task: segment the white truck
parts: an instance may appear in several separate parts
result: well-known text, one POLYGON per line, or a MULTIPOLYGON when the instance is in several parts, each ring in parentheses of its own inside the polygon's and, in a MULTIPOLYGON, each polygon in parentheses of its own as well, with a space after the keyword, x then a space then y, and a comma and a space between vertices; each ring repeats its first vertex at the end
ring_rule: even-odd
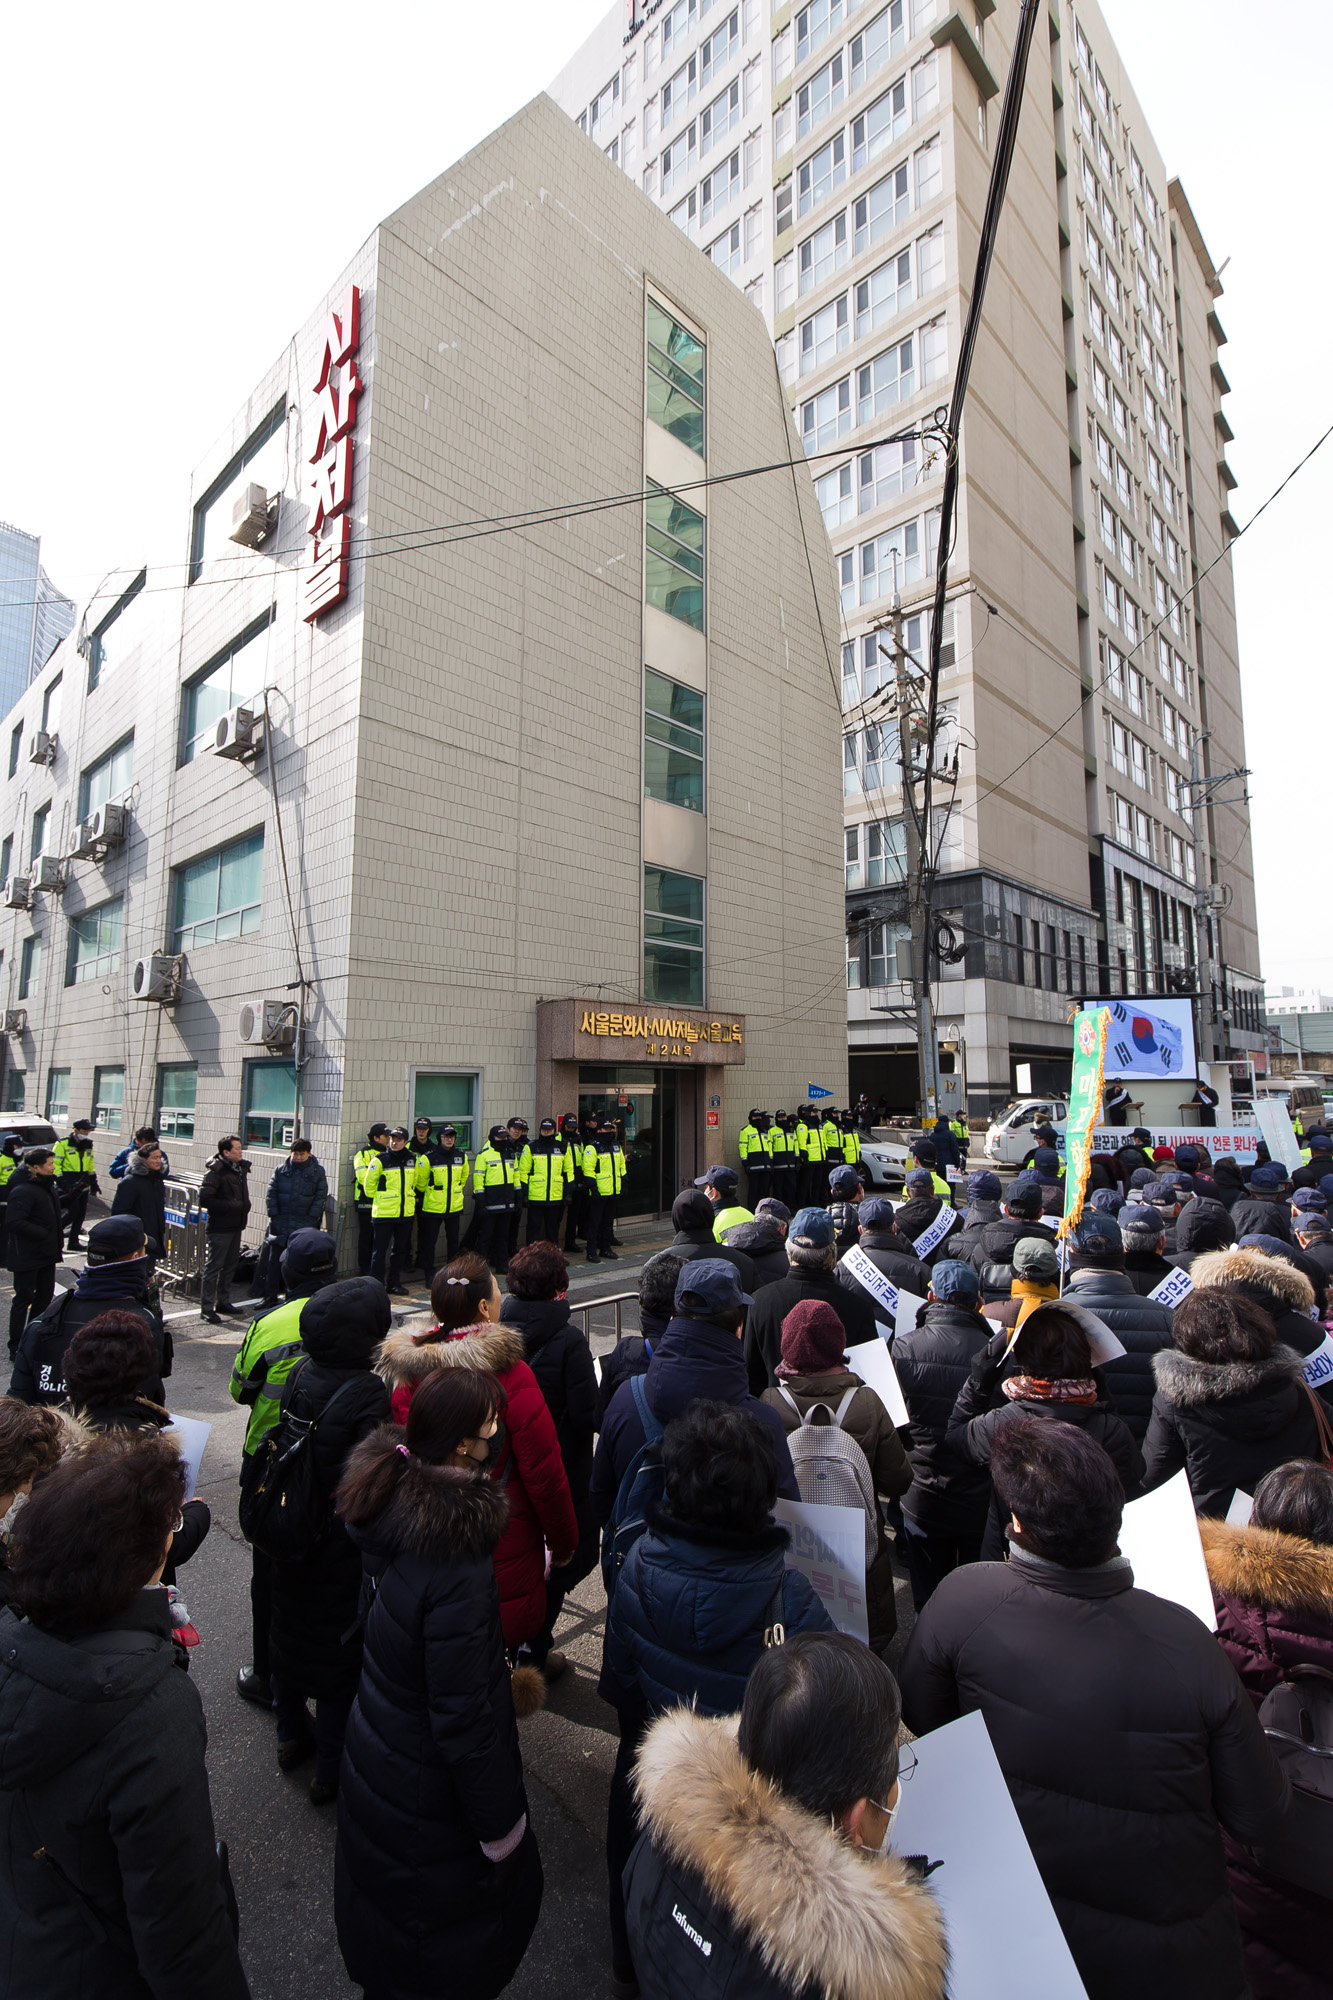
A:
POLYGON ((988 1129, 983 1146, 984 1157, 992 1164, 1018 1167, 1036 1143, 1032 1135, 1034 1124, 1049 1124, 1062 1140, 1067 1118, 1067 1103, 1059 1098, 1034 1096, 1011 1100, 995 1115, 988 1129))

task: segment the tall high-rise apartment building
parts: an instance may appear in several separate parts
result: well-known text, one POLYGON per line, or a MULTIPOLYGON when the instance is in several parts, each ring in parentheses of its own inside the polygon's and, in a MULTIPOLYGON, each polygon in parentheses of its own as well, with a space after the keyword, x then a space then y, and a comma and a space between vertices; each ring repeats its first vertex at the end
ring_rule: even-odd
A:
MULTIPOLYGON (((1202 1061, 1260 1050, 1263 1008, 1244 783, 1206 783, 1245 765, 1229 541, 1233 533, 1218 277, 1181 185, 1168 175, 1096 3, 1047 0, 1030 53, 1018 139, 961 435, 958 509, 950 558, 932 832, 941 866, 931 960, 946 1068, 963 1062, 973 1112, 1009 1095, 1024 1064, 1036 1089, 1057 1088, 1067 1074, 1069 1008, 1083 995, 1194 993, 1202 1061)), ((810 0, 803 5, 695 0, 641 7, 611 12, 552 86, 556 99, 761 309, 768 325, 839 569, 850 1085, 903 1108, 916 1098, 915 1022, 909 1000, 900 724, 890 623, 898 594, 911 684, 929 644, 943 464, 938 425, 948 401, 973 277, 1002 89, 1020 13, 1015 0, 810 0)))
POLYGON ((72 628, 77 606, 54 586, 40 562, 40 537, 0 522, 0 712, 9 709, 72 628))

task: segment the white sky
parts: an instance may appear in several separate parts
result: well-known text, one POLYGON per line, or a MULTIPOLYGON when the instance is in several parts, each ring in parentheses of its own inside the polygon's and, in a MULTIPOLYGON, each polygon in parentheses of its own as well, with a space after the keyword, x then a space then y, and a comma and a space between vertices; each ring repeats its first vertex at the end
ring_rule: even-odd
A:
MULTIPOLYGON (((43 560, 57 585, 82 601, 111 567, 183 560, 188 475, 250 387, 373 225, 547 84, 605 11, 605 0, 510 0, 506 7, 410 0, 232 9, 203 4, 59 5, 10 9, 6 22, 7 112, 0 135, 0 260, 7 296, 0 347, 7 406, 0 431, 0 517, 43 536, 43 560)), ((1268 0, 1261 17, 1233 0, 1101 0, 1170 173, 1180 174, 1215 262, 1229 258, 1222 301, 1236 520, 1243 523, 1333 417, 1327 360, 1332 286, 1322 223, 1324 78, 1333 52, 1333 11, 1302 0, 1268 0)), ((1325 893, 1308 885, 1325 861, 1323 799, 1333 706, 1328 630, 1318 611, 1318 537, 1333 514, 1333 440, 1235 552, 1264 970, 1269 979, 1333 987, 1333 936, 1325 935, 1325 893)))

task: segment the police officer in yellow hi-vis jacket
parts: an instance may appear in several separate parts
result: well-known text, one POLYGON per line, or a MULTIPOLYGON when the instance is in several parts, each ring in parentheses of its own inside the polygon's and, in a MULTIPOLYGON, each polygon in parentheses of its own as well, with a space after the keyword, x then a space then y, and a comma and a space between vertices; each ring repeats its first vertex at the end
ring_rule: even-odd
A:
POLYGON ((412 1224, 419 1198, 429 1183, 429 1168, 425 1156, 409 1151, 407 1128, 397 1127, 390 1130, 388 1149, 375 1155, 363 1175, 363 1187, 371 1199, 373 1245, 370 1274, 384 1283, 389 1294, 403 1294, 402 1267, 411 1254, 412 1224))
POLYGON ((387 1145, 389 1129, 385 1122, 377 1121, 369 1127, 367 1144, 355 1152, 352 1158, 354 1186, 354 1201, 358 1222, 358 1271, 363 1276, 370 1274, 373 1252, 373 1229, 372 1202, 364 1187, 364 1175, 371 1163, 387 1145))
POLYGON ((532 1150, 528 1141, 529 1125, 522 1117, 515 1115, 507 1121, 506 1129, 514 1150, 517 1203, 511 1214, 506 1256, 511 1256, 517 1251, 521 1210, 527 1199, 527 1186, 532 1164, 532 1150))
POLYGON ((770 1163, 770 1193, 794 1213, 799 1205, 798 1198, 802 1163, 798 1148, 795 1118, 781 1109, 776 1112, 766 1137, 770 1163))
POLYGON ((846 1165, 858 1166, 861 1158, 861 1142, 857 1132, 855 1115, 851 1109, 844 1109, 840 1116, 843 1158, 846 1165))
POLYGON ((518 1163, 515 1144, 508 1127, 497 1125, 490 1128, 487 1145, 477 1153, 473 1166, 473 1182, 475 1243, 478 1254, 488 1261, 495 1272, 502 1274, 507 1270, 511 1220, 516 1214, 519 1200, 518 1163))
POLYGON ((601 1123, 595 1143, 585 1147, 581 1168, 590 1192, 587 1244, 587 1261, 594 1264, 602 1259, 615 1260, 619 1256, 613 1245, 617 1205, 626 1170, 626 1157, 618 1142, 616 1125, 611 1120, 601 1123))
POLYGON ((798 1106, 796 1136, 801 1168, 798 1198, 798 1207, 814 1206, 827 1207, 828 1189, 824 1142, 820 1128, 821 1121, 818 1114, 810 1104, 798 1106))
POLYGON ((748 1121, 739 1134, 738 1147, 741 1161, 746 1173, 746 1185, 748 1206, 752 1212, 757 1208, 758 1201, 769 1193, 771 1164, 768 1147, 768 1132, 771 1122, 767 1113, 751 1108, 748 1121))
MULTIPOLYGON (((820 1121, 820 1136, 823 1143, 826 1168, 831 1171, 836 1166, 844 1163, 844 1137, 841 1123, 835 1110, 830 1109, 820 1121)), ((826 1185, 828 1177, 825 1173, 822 1184, 826 1185)))
POLYGON ((547 1118, 541 1121, 538 1141, 529 1150, 526 1188, 528 1212, 526 1242, 530 1244, 538 1240, 558 1242, 568 1167, 568 1150, 557 1132, 555 1120, 547 1118))
POLYGON ((439 1141, 428 1148, 424 1155, 429 1167, 430 1178, 422 1199, 417 1225, 418 1263, 428 1285, 438 1266, 437 1245, 441 1224, 446 1228, 446 1262, 451 1262, 457 1254, 460 1219, 465 1197, 468 1162, 466 1151, 458 1149, 456 1127, 446 1124, 441 1130, 439 1141))

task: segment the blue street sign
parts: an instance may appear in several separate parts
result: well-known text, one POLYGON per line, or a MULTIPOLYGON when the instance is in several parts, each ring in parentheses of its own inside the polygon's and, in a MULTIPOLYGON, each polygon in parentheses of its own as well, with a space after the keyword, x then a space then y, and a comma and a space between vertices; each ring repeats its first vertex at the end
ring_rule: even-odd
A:
POLYGON ((834 1094, 829 1090, 811 1083, 807 1087, 807 1099, 812 1102, 829 1098, 834 1094))

